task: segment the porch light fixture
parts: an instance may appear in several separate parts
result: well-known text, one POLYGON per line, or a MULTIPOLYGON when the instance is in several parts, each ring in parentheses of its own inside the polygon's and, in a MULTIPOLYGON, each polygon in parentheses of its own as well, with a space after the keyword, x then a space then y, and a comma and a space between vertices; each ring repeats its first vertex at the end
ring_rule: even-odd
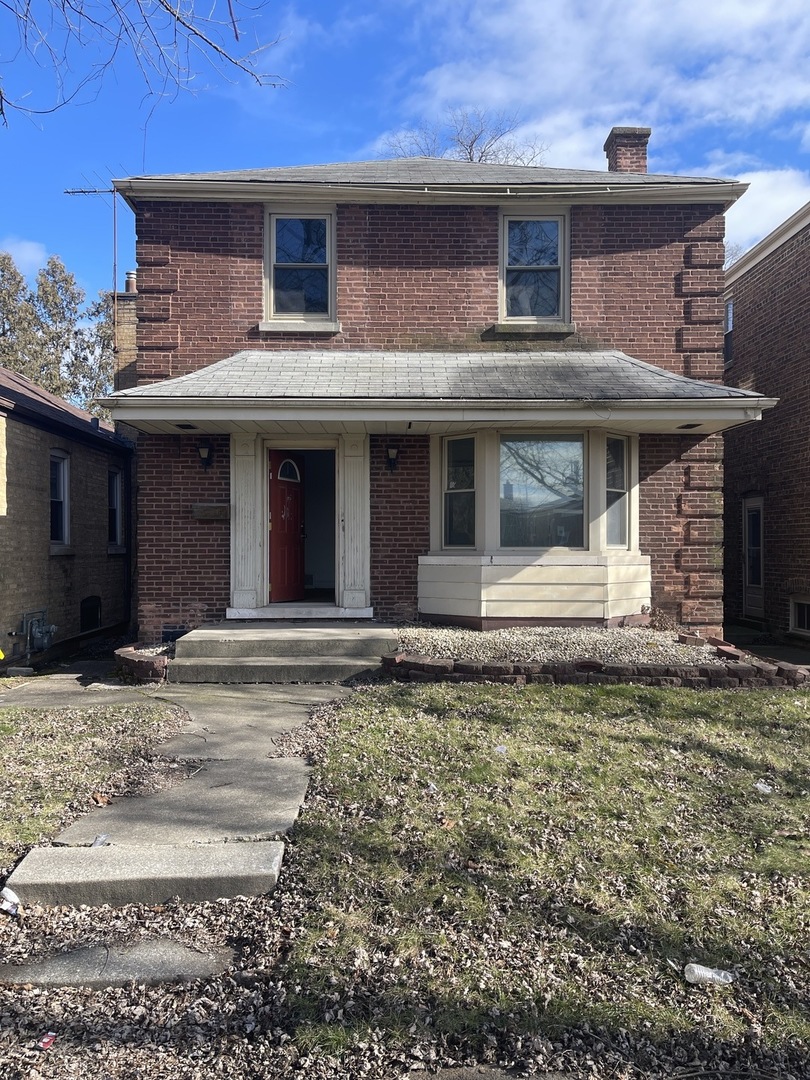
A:
POLYGON ((387 455, 388 469, 392 472, 396 470, 398 461, 399 449, 397 446, 388 446, 386 451, 387 455))
POLYGON ((203 468, 206 469, 211 465, 213 454, 213 449, 209 443, 205 442, 198 445, 197 449, 201 463, 203 468))

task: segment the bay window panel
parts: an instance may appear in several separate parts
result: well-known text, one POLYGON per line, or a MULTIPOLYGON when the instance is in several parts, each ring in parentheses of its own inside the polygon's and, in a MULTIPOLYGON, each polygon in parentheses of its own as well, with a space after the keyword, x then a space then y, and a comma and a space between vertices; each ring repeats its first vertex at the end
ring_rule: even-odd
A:
POLYGON ((450 547, 458 546, 475 547, 475 438, 448 439, 445 445, 444 537, 444 545, 450 547))
POLYGON ((606 441, 606 512, 607 518, 606 539, 608 545, 626 547, 628 542, 628 523, 629 501, 627 477, 627 442, 625 438, 608 437, 606 441))
POLYGON ((584 438, 580 436, 514 436, 501 438, 500 447, 500 542, 502 547, 520 547, 543 548, 559 546, 579 548, 584 547, 584 438))

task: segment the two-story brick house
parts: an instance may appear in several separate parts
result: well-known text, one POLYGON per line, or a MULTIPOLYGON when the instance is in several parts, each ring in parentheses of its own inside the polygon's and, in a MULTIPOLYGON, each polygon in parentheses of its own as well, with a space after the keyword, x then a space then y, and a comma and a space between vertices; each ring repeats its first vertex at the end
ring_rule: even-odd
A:
POLYGON ((752 622, 777 633, 810 637, 810 507, 807 496, 810 479, 810 431, 808 427, 810 339, 810 202, 742 256, 727 272, 727 322, 726 379, 728 384, 779 399, 779 404, 758 424, 728 433, 726 441, 726 612, 728 620, 752 622))
POLYGON ((694 627, 721 626, 721 430, 758 417, 767 400, 722 384, 723 211, 745 188, 728 180, 652 175, 646 170, 647 129, 613 129, 605 145, 610 169, 599 172, 419 159, 133 178, 115 183, 136 214, 138 334, 136 382, 110 400, 115 417, 139 430, 138 601, 142 637, 153 640, 213 620, 290 617, 427 618, 479 627, 526 622, 607 624, 643 618, 653 604, 694 627))

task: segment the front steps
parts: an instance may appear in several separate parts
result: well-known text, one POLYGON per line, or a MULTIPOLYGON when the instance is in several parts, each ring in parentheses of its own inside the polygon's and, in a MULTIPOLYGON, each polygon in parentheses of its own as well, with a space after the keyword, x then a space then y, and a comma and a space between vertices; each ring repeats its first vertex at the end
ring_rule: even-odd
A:
POLYGON ((397 649, 397 634, 394 628, 377 625, 319 624, 302 621, 280 625, 271 622, 225 623, 192 631, 177 640, 175 658, 168 665, 167 680, 172 683, 332 683, 379 670, 381 656, 397 649))

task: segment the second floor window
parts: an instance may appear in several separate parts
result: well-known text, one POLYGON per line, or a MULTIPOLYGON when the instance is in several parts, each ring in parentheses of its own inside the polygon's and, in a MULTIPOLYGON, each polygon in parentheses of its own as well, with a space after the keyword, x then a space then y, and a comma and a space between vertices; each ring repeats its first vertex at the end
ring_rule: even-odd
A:
POLYGON ((327 319, 330 315, 332 286, 331 215, 306 215, 294 216, 270 214, 269 317, 279 319, 327 319))
POLYGON ((503 222, 503 317, 507 320, 564 320, 564 219, 560 217, 504 217, 503 222))

